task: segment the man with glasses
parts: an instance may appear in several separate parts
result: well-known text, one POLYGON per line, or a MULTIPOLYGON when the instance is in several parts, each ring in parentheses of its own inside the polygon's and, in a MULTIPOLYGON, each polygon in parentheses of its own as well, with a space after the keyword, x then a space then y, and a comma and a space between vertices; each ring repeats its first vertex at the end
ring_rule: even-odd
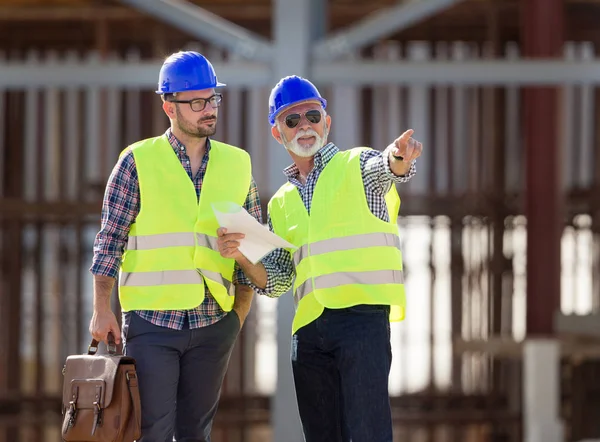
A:
POLYGON ((261 207, 249 156, 245 151, 210 138, 215 134, 221 95, 214 90, 225 85, 219 82, 212 65, 204 56, 195 52, 177 52, 166 59, 160 71, 157 94, 162 97, 162 107, 171 124, 163 135, 134 143, 123 151, 108 181, 103 204, 101 228, 96 238, 91 272, 94 276, 94 308, 89 330, 95 339, 106 342, 110 332, 119 344, 120 333, 116 318, 110 307, 110 299, 115 279, 119 276, 119 299, 123 312, 123 333, 124 353, 136 359, 142 406, 142 442, 189 441, 209 441, 213 418, 216 412, 222 383, 233 346, 251 305, 253 292, 235 260, 222 257, 216 247, 216 232, 218 225, 210 204, 220 201, 235 201, 262 223, 261 207))
POLYGON ((292 328, 292 364, 298 405, 306 442, 392 442, 392 424, 387 381, 391 364, 390 322, 404 319, 405 302, 404 285, 397 221, 400 201, 394 184, 407 182, 415 173, 415 161, 422 151, 422 144, 411 137, 413 130, 407 130, 382 152, 368 148, 355 148, 343 151, 327 140, 332 118, 326 114, 326 101, 312 83, 296 75, 282 79, 272 90, 269 102, 269 121, 273 137, 287 149, 294 163, 283 171, 288 180, 269 201, 269 228, 299 248, 275 250, 254 266, 238 250, 240 235, 219 230, 219 248, 223 257, 235 258, 259 294, 276 297, 293 288, 296 310, 292 328))

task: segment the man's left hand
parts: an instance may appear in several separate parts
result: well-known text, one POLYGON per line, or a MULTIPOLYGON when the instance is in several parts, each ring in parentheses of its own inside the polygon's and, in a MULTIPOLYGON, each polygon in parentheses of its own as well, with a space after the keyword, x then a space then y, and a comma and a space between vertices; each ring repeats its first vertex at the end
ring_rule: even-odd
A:
POLYGON ((390 151, 392 156, 398 157, 402 157, 402 161, 409 164, 421 155, 423 147, 421 142, 419 142, 412 137, 414 130, 410 129, 406 131, 398 138, 394 141, 393 146, 390 151))

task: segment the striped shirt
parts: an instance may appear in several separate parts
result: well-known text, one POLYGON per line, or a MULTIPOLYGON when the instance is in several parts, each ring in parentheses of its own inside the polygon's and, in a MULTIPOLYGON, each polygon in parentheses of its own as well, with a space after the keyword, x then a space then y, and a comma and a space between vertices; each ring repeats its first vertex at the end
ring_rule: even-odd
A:
MULTIPOLYGON (((138 176, 133 154, 130 150, 121 156, 110 175, 104 196, 100 230, 95 238, 93 263, 89 271, 93 274, 117 278, 124 248, 127 242, 130 227, 134 222, 140 210, 140 193, 138 176)), ((222 319, 226 314, 212 296, 205 284, 205 298, 201 305, 191 310, 177 311, 172 310, 162 311, 135 311, 138 315, 156 325, 181 330, 187 321, 191 329, 210 325, 222 319)), ((175 137, 169 128, 166 132, 169 141, 187 174, 194 184, 199 199, 203 181, 209 160, 210 140, 207 141, 206 151, 196 176, 192 178, 192 170, 185 146, 175 137)), ((252 178, 247 198, 243 207, 262 224, 262 211, 256 183, 252 178)), ((236 263, 232 283, 237 284, 250 285, 250 283, 236 263)))
MULTIPOLYGON (((372 213, 383 221, 390 221, 385 200, 385 196, 393 183, 407 183, 416 173, 416 161, 412 162, 409 172, 404 176, 397 176, 391 171, 389 163, 389 153, 387 149, 383 152, 372 149, 360 153, 360 166, 368 206, 372 213)), ((276 249, 264 257, 262 261, 267 273, 267 283, 264 289, 259 288, 250 282, 250 285, 257 294, 276 298, 291 289, 295 275, 295 271, 291 254, 286 249, 276 249)), ((312 199, 317 181, 324 168, 339 150, 333 143, 329 143, 316 153, 314 160, 314 167, 308 176, 305 185, 299 179, 299 170, 294 164, 284 169, 284 173, 290 183, 297 187, 308 213, 310 213, 312 199)), ((273 229, 269 213, 268 220, 269 230, 273 229)))

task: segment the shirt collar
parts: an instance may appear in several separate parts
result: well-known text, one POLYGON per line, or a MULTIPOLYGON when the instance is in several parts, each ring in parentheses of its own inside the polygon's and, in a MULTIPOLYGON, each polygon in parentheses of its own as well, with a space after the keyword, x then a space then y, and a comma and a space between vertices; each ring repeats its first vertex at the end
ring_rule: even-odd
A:
MULTIPOLYGON (((185 153, 186 149, 185 145, 179 141, 173 133, 170 127, 165 131, 165 135, 169 142, 176 153, 185 153)), ((210 150, 211 143, 210 142, 210 138, 207 138, 206 149, 207 154, 210 150)))
MULTIPOLYGON (((335 154, 339 152, 339 148, 333 143, 328 143, 319 150, 314 156, 314 168, 320 171, 324 169, 328 162, 332 159, 335 154)), ((299 171, 298 167, 294 163, 283 170, 284 175, 289 179, 293 179, 299 177, 299 171)))

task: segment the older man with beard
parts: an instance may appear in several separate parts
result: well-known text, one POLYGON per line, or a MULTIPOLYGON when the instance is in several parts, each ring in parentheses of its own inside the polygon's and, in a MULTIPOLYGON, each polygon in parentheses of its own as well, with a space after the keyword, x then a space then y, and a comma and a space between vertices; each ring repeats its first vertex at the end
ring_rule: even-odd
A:
POLYGON ((273 297, 282 295, 292 288, 297 308, 292 328, 292 364, 298 405, 306 442, 392 442, 392 425, 388 389, 391 354, 389 321, 401 321, 404 317, 405 301, 401 254, 396 221, 400 204, 395 184, 407 182, 415 173, 415 161, 422 151, 422 145, 411 137, 413 130, 406 131, 382 152, 368 148, 355 148, 343 151, 327 140, 332 118, 326 114, 326 101, 312 83, 296 75, 282 79, 271 91, 269 106, 269 120, 273 137, 287 149, 294 163, 283 171, 288 180, 269 201, 269 228, 299 248, 275 250, 256 265, 249 262, 237 249, 242 235, 219 230, 219 248, 223 257, 236 259, 258 293, 273 297))
POLYGON ((89 330, 95 339, 106 342, 110 332, 119 340, 119 326, 110 306, 110 299, 115 279, 119 276, 119 299, 123 312, 123 331, 124 353, 136 359, 142 407, 142 442, 190 441, 199 442, 210 441, 211 425, 217 408, 221 386, 233 346, 251 305, 253 292, 234 260, 222 257, 216 247, 216 232, 218 225, 210 203, 226 200, 242 205, 260 222, 262 218, 259 197, 251 171, 250 158, 245 151, 210 138, 215 133, 221 96, 214 88, 226 86, 219 82, 211 63, 198 52, 177 52, 166 59, 160 71, 157 94, 161 95, 163 109, 170 121, 170 126, 163 135, 134 143, 123 151, 108 181, 103 204, 101 228, 96 238, 91 272, 94 276, 94 308, 89 330))

